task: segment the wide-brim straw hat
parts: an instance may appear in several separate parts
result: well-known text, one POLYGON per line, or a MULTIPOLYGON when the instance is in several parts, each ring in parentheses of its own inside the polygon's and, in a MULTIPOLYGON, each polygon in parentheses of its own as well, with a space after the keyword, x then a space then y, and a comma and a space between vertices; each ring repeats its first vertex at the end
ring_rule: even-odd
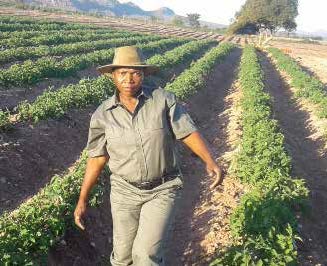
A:
POLYGON ((157 66, 153 65, 149 65, 145 63, 145 60, 142 52, 138 47, 132 46, 122 46, 124 47, 119 47, 115 49, 114 56, 112 64, 104 65, 97 68, 98 71, 103 74, 110 73, 112 72, 114 68, 121 67, 129 67, 142 68, 142 71, 143 69, 145 75, 149 75, 154 73, 158 71, 159 69, 157 66))

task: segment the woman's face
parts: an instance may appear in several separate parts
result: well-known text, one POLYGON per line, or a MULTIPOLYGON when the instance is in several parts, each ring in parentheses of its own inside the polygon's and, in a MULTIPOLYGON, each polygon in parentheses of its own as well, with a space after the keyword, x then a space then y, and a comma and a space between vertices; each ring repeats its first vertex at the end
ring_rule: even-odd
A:
POLYGON ((122 67, 123 68, 118 68, 113 71, 112 73, 112 77, 115 84, 121 95, 129 97, 134 96, 136 95, 142 84, 144 77, 144 73, 142 69, 122 67))

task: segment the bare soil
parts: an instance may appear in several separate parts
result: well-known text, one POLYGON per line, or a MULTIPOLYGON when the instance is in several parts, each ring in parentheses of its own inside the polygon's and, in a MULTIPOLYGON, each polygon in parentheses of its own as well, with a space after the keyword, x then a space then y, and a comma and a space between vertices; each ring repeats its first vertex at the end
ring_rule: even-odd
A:
POLYGON ((272 46, 282 49, 286 49, 287 53, 303 66, 307 70, 315 74, 323 83, 327 84, 327 45, 321 44, 309 44, 301 42, 299 43, 295 42, 277 41, 273 41, 272 46))
POLYGON ((99 73, 94 66, 85 70, 79 71, 73 76, 68 77, 64 78, 48 78, 37 83, 37 84, 29 86, 20 87, 2 88, 0 86, 0 109, 7 110, 5 109, 11 110, 15 107, 21 102, 25 100, 29 102, 33 101, 46 90, 51 87, 52 90, 56 90, 64 86, 71 84, 75 84, 79 82, 83 78, 91 77, 90 78, 99 76, 99 73))
MULTIPOLYGON (((185 177, 185 183, 184 196, 179 203, 179 211, 174 225, 171 230, 170 247, 167 256, 168 260, 167 265, 205 265, 216 256, 217 252, 230 245, 232 241, 229 230, 229 217, 243 191, 241 184, 232 176, 228 174, 224 177, 223 183, 211 191, 209 187, 212 181, 207 175, 203 163, 183 147, 181 147, 185 177)), ((231 109, 234 105, 235 89, 233 82, 236 78, 236 73, 240 58, 240 50, 238 49, 222 64, 217 66, 209 78, 205 90, 199 92, 187 101, 187 108, 199 127, 200 131, 207 141, 216 159, 225 170, 229 168, 231 156, 227 156, 235 147, 235 134, 236 129, 231 130, 231 109)))
POLYGON ((317 131, 311 122, 311 114, 304 108, 301 101, 294 98, 292 90, 288 84, 265 55, 261 53, 260 58, 265 75, 265 83, 267 91, 273 96, 273 102, 274 116, 278 121, 285 138, 285 144, 288 151, 292 158, 292 175, 306 180, 310 193, 309 197, 310 213, 299 217, 299 228, 300 236, 304 241, 297 244, 298 248, 300 265, 327 265, 327 231, 326 227, 327 215, 327 197, 326 193, 327 185, 327 153, 325 147, 325 141, 317 131))
POLYGON ((74 110, 60 120, 50 120, 42 122, 35 126, 24 123, 16 126, 14 130, 5 133, 1 133, 0 144, 0 179, 1 183, 0 190, 0 214, 5 210, 12 210, 24 201, 38 192, 40 188, 49 182, 52 176, 65 170, 77 160, 86 143, 90 117, 96 107, 90 107, 82 111, 74 110))
MULTIPOLYGON (((221 185, 210 191, 209 186, 212 181, 206 176, 204 164, 193 154, 183 146, 179 145, 185 182, 183 197, 178 204, 179 208, 176 220, 172 228, 168 245, 170 249, 167 255, 168 261, 167 265, 206 265, 215 256, 215 252, 231 243, 228 226, 229 222, 228 217, 242 193, 242 186, 233 177, 226 175, 221 185)), ((207 87, 188 100, 185 105, 212 149, 215 157, 227 170, 230 156, 226 156, 231 149, 238 136, 230 132, 230 109, 233 104, 232 94, 236 95, 232 86, 240 56, 240 50, 236 50, 222 64, 218 65, 210 76, 207 87)), ((109 193, 106 193, 104 203, 98 208, 90 208, 86 220, 87 232, 81 232, 74 228, 68 230, 62 240, 51 250, 48 260, 48 265, 108 265, 112 245, 111 218, 109 193)))

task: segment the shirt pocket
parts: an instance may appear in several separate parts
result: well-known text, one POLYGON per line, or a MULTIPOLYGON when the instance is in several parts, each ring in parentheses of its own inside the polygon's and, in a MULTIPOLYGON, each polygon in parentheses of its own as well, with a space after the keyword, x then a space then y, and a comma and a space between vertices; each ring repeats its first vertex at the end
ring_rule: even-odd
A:
POLYGON ((161 117, 157 118, 153 118, 149 119, 145 124, 144 127, 146 131, 159 130, 163 130, 164 128, 164 123, 161 117))
POLYGON ((168 134, 167 127, 164 120, 160 116, 158 117, 150 117, 144 125, 144 129, 142 133, 143 137, 144 143, 149 144, 149 147, 160 147, 161 150, 167 141, 168 134))
POLYGON ((107 144, 107 151, 112 154, 112 158, 120 159, 120 160, 129 156, 130 156, 135 149, 135 143, 133 130, 131 129, 115 126, 109 126, 105 128, 105 132, 107 144))
POLYGON ((119 143, 123 141, 125 133, 124 130, 124 128, 118 127, 110 126, 105 128, 105 133, 107 142, 112 143, 119 143))

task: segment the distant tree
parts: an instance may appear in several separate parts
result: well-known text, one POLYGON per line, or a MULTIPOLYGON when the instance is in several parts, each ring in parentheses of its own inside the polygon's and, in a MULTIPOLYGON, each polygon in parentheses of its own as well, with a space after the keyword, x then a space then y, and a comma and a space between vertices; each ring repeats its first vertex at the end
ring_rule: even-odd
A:
POLYGON ((184 21, 180 18, 176 16, 175 15, 171 23, 175 26, 180 27, 184 26, 184 21))
POLYGON ((286 31, 290 32, 296 30, 297 26, 296 22, 295 21, 287 20, 283 22, 283 27, 286 31))
POLYGON ((272 32, 276 31, 281 28, 285 28, 287 30, 292 30, 296 29, 295 19, 298 14, 298 0, 247 0, 243 6, 241 7, 240 11, 235 14, 235 21, 230 26, 228 31, 231 33, 241 33, 244 31, 244 27, 258 32, 260 28, 261 29, 269 30, 272 32))
POLYGON ((285 21, 283 24, 283 28, 288 32, 288 37, 292 31, 296 30, 297 25, 295 21, 285 21))
POLYGON ((188 21, 190 26, 193 27, 200 27, 200 21, 199 23, 200 15, 201 14, 195 13, 189 13, 191 14, 187 14, 188 21))

